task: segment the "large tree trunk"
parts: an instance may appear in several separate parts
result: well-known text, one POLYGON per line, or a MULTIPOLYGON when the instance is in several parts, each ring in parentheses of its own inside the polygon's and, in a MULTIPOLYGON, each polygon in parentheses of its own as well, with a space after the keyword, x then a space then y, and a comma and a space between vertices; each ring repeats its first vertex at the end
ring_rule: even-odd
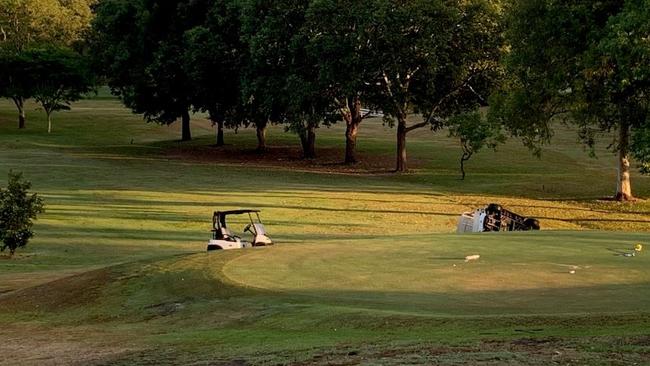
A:
POLYGON ((397 131, 396 166, 396 172, 405 172, 407 169, 407 162, 406 139, 407 133, 406 120, 401 118, 398 121, 397 131))
POLYGON ((316 139, 316 130, 314 126, 310 126, 308 129, 307 138, 307 149, 305 153, 306 158, 311 159, 317 158, 316 157, 315 145, 316 139))
POLYGON ((216 108, 209 110, 209 117, 212 123, 215 128, 216 144, 217 147, 221 147, 225 145, 224 136, 224 132, 225 114, 221 113, 219 108, 216 108))
POLYGON ((315 146, 316 134, 315 130, 315 126, 311 125, 304 131, 299 134, 303 151, 303 157, 306 159, 312 159, 316 158, 315 146))
POLYGON ((615 199, 619 201, 625 201, 632 200, 633 198, 631 186, 630 172, 629 147, 630 132, 628 124, 621 124, 619 132, 618 161, 618 166, 617 189, 615 199))
POLYGON ((346 143, 345 160, 345 164, 354 164, 358 162, 356 150, 356 143, 359 126, 359 124, 349 123, 346 128, 346 143))
POLYGON ((191 135, 190 124, 190 117, 189 112, 190 111, 186 110, 182 113, 181 119, 182 117, 182 141, 188 141, 192 139, 191 135))
POLYGON ((224 121, 221 119, 215 122, 216 136, 216 145, 217 147, 221 147, 225 145, 224 138, 224 121))
POLYGON ((354 102, 348 114, 343 116, 346 123, 346 136, 345 164, 354 164, 358 162, 356 151, 356 143, 359 126, 363 118, 361 110, 361 102, 359 97, 355 97, 354 102))
POLYGON ((264 120, 265 121, 259 121, 256 125, 257 145, 257 149, 256 149, 258 153, 264 153, 266 150, 266 133, 268 121, 264 120))
POLYGON ((24 98, 22 97, 14 97, 12 98, 18 110, 18 128, 23 130, 26 126, 26 117, 24 107, 24 98))

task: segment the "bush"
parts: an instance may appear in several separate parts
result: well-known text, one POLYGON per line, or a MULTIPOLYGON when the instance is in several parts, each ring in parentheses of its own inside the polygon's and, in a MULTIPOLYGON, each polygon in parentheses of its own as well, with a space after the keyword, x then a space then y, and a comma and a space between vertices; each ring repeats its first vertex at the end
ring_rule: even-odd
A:
POLYGON ((28 195, 28 191, 31 187, 31 182, 23 180, 22 173, 16 173, 10 172, 7 188, 5 189, 0 188, 0 251, 4 252, 5 249, 9 248, 10 256, 14 254, 16 249, 25 246, 33 235, 32 228, 33 224, 32 220, 36 219, 38 214, 44 212, 44 204, 42 199, 36 194, 28 195))

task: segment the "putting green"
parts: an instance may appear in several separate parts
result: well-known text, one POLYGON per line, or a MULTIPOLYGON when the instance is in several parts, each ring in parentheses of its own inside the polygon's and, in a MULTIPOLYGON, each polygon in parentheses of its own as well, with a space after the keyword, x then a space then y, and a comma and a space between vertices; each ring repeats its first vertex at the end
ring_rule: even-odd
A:
POLYGON ((638 311, 650 300, 650 253, 643 253, 631 259, 620 254, 639 242, 649 242, 648 234, 619 234, 592 232, 541 232, 500 234, 404 236, 368 241, 327 242, 309 245, 282 245, 252 250, 226 264, 222 271, 228 278, 240 284, 270 290, 312 296, 320 301, 379 309, 457 315, 508 314, 605 313, 638 311), (481 260, 465 262, 463 257, 479 253, 481 260))

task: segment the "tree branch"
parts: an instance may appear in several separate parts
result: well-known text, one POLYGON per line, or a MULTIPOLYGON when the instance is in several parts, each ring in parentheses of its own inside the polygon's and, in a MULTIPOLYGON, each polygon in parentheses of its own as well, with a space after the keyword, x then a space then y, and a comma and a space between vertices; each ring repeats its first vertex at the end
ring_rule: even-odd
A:
POLYGON ((469 89, 480 101, 486 105, 488 104, 487 100, 477 92, 475 90, 471 85, 471 84, 468 83, 467 85, 469 89))
POLYGON ((390 98, 393 102, 396 108, 397 108, 397 112, 401 115, 404 115, 402 108, 400 105, 400 103, 396 100, 391 87, 392 84, 388 76, 385 71, 382 70, 383 79, 385 84, 386 90, 390 98))
POLYGON ((407 133, 413 130, 424 127, 427 125, 428 125, 428 121, 424 121, 413 125, 406 128, 406 131, 407 133))
MULTIPOLYGON (((479 72, 475 72, 470 74, 462 83, 438 100, 438 102, 434 105, 425 121, 429 124, 433 119, 435 114, 446 100, 455 94, 463 88, 469 85, 470 81, 477 75, 484 70, 480 70, 479 72)), ((478 96, 480 97, 470 86, 471 90, 478 96)))

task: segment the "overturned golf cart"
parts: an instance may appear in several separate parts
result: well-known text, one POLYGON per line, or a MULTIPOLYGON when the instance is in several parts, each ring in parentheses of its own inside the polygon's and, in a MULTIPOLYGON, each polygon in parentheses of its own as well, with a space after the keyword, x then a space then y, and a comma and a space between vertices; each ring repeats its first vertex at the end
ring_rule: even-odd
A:
POLYGON ((213 223, 212 236, 208 243, 207 248, 208 251, 217 250, 238 249, 261 246, 273 245, 272 240, 268 237, 259 215, 259 210, 247 210, 215 211, 213 214, 213 223), (250 222, 242 229, 244 233, 249 232, 252 236, 251 240, 247 241, 234 234, 227 225, 226 218, 233 215, 247 215, 250 222))
POLYGON ((538 219, 523 216, 515 213, 504 208, 497 204, 492 203, 485 207, 477 209, 472 212, 465 212, 459 217, 457 229, 457 233, 470 232, 512 231, 519 231, 540 230, 540 225, 538 219))

